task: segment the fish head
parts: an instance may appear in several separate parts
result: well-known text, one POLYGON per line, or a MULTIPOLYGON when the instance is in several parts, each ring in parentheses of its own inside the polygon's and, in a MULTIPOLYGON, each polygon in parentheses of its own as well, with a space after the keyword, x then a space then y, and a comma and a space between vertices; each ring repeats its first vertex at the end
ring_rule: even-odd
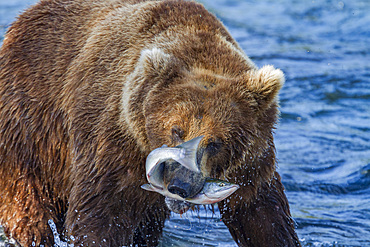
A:
POLYGON ((207 198, 213 199, 217 201, 214 202, 216 202, 220 201, 226 198, 236 191, 240 186, 236 184, 221 180, 215 179, 207 179, 205 185, 203 189, 203 192, 207 198))
POLYGON ((227 182, 228 181, 218 180, 220 179, 207 178, 205 182, 204 186, 201 192, 194 197, 192 198, 187 198, 186 201, 195 204, 204 204, 202 205, 218 203, 226 198, 236 191, 239 187, 239 185, 227 182))

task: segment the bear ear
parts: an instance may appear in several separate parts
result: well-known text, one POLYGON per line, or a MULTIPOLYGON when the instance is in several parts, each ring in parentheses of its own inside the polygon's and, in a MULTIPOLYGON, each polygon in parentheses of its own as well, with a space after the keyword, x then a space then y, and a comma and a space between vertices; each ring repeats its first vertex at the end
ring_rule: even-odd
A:
POLYGON ((173 75, 173 73, 178 67, 178 63, 179 63, 175 57, 165 53, 163 50, 155 47, 156 48, 142 50, 138 63, 139 67, 143 70, 144 70, 146 75, 156 76, 165 74, 166 72, 167 76, 173 75))
POLYGON ((283 85, 285 81, 284 74, 280 69, 275 69, 272 65, 268 65, 256 70, 252 70, 248 72, 247 85, 248 90, 253 93, 253 97, 254 97, 259 107, 261 110, 261 106, 264 109, 268 108, 271 104, 277 100, 277 95, 279 91, 283 85))

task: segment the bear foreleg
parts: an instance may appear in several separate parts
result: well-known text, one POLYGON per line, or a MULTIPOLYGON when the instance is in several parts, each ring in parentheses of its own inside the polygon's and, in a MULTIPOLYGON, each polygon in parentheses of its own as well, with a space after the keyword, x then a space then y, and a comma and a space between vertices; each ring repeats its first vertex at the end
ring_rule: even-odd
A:
POLYGON ((232 236, 238 245, 243 247, 250 246, 301 246, 297 236, 294 230, 294 222, 290 214, 288 202, 284 192, 284 188, 281 182, 279 174, 276 171, 270 184, 265 181, 258 190, 257 195, 254 199, 247 200, 244 195, 240 194, 241 190, 237 191, 230 199, 220 202, 219 206, 223 221, 228 228, 232 236))

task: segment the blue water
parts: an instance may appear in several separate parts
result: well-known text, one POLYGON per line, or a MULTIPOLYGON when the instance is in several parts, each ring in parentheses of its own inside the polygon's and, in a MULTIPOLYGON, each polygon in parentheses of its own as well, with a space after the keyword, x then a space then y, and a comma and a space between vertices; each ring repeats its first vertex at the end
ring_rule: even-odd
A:
MULTIPOLYGON (((258 66, 272 64, 284 71, 286 75, 286 82, 280 94, 281 108, 281 118, 275 137, 279 163, 279 168, 290 204, 292 214, 297 224, 297 231, 303 246, 370 246, 370 0, 331 1, 265 0, 254 1, 238 0, 205 0, 201 2, 221 19, 244 50, 258 66)), ((192 212, 180 217, 174 214, 172 219, 166 223, 163 240, 159 246, 236 246, 226 228, 220 220, 218 212, 212 214, 210 210, 202 210, 198 213, 192 212)), ((32 0, 0 0, 0 41, 6 29, 20 11, 36 1, 32 0)))

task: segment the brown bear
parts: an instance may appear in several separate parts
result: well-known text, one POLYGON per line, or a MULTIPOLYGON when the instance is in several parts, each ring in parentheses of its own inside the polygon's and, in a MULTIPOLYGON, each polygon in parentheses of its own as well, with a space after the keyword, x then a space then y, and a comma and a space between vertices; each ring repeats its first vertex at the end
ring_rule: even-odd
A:
POLYGON ((244 53, 222 24, 200 4, 190 1, 173 0, 157 1, 131 0, 43 0, 22 14, 7 32, 0 53, 0 221, 8 237, 14 238, 21 246, 53 246, 55 240, 47 221, 54 222, 59 233, 63 233, 64 240, 77 246, 156 246, 170 212, 162 195, 140 189, 141 185, 147 183, 145 175, 145 158, 152 150, 162 145, 175 146, 199 136, 204 136, 197 152, 197 162, 202 174, 197 176, 170 160, 165 163, 166 174, 164 182, 172 192, 182 196, 194 196, 200 190, 205 177, 221 178, 240 185, 240 189, 218 205, 224 222, 239 246, 300 246, 279 174, 275 170, 275 151, 272 133, 278 117, 277 94, 284 81, 283 73, 269 65, 258 69, 244 53))

